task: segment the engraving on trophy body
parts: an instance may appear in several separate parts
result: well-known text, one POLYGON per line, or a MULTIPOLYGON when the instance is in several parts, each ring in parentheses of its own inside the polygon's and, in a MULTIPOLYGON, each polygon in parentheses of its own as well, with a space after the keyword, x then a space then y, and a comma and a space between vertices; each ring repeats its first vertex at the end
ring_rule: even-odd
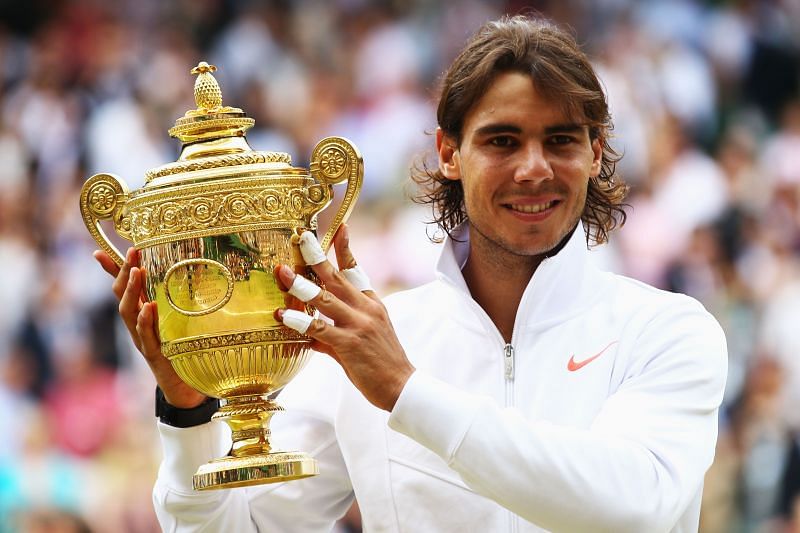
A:
POLYGON ((173 309, 189 316, 195 316, 212 313, 225 305, 232 295, 233 289, 233 276, 228 268, 224 264, 208 259, 189 259, 175 264, 166 273, 164 282, 167 299, 173 309))

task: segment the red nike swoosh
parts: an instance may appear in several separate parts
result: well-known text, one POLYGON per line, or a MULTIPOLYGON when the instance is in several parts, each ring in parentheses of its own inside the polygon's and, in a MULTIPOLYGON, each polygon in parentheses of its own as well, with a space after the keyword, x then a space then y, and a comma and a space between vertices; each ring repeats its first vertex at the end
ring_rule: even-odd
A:
POLYGON ((609 348, 613 345, 619 341, 614 341, 610 343, 596 354, 590 357, 579 362, 576 362, 573 354, 568 362, 567 369, 572 372, 576 371, 580 369, 586 365, 599 357, 609 348))

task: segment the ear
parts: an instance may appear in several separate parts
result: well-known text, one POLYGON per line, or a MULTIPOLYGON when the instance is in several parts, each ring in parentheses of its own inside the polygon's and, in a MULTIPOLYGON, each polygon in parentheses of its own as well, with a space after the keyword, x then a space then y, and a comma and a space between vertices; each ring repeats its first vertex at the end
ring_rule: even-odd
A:
POLYGON ((592 140, 591 144, 593 155, 593 159, 590 172, 590 177, 596 177, 600 174, 602 167, 602 162, 603 148, 605 141, 603 138, 599 137, 592 140))
POLYGON ((436 145, 438 156, 438 166, 440 171, 445 178, 458 181, 461 177, 460 166, 460 155, 457 149, 457 143, 453 138, 445 134, 441 128, 437 128, 436 133, 436 145))

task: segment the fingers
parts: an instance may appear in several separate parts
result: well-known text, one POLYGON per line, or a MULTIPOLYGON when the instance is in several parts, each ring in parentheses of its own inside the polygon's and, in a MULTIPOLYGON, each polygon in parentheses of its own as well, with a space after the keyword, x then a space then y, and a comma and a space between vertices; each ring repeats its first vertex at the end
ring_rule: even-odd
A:
POLYGON ((302 311, 277 309, 275 313, 275 318, 285 324, 286 326, 296 330, 302 334, 308 334, 312 340, 310 348, 319 353, 325 353, 341 364, 340 358, 329 342, 334 341, 341 340, 334 328, 322 320, 314 318, 302 311), (328 342, 327 342, 322 339, 324 336, 328 342))
POLYGON ((139 256, 138 252, 135 248, 131 247, 127 251, 123 266, 120 268, 112 285, 112 289, 117 298, 121 299, 126 289, 130 276, 130 268, 139 266, 139 256))
POLYGON ((314 318, 304 312, 291 309, 279 310, 278 315, 279 319, 282 320, 283 324, 290 328, 295 330, 302 334, 306 334, 306 333, 314 318))
POLYGON ((349 246, 349 229, 346 224, 342 224, 334 236, 333 242, 338 265, 341 270, 351 269, 358 266, 349 246))
POLYGON ((330 345, 340 345, 347 333, 341 329, 335 327, 322 319, 312 317, 304 312, 290 309, 280 309, 276 311, 276 317, 285 325, 301 333, 313 338, 316 342, 315 350, 327 353, 331 352, 330 345))
POLYGON ((333 241, 338 264, 344 277, 354 288, 370 297, 377 298, 374 293, 370 280, 365 271, 357 264, 356 260, 351 251, 349 244, 349 228, 344 223, 339 229, 334 237, 333 241))
POLYGON ((93 256, 98 262, 103 269, 105 271, 113 277, 115 277, 119 274, 120 268, 108 254, 104 251, 98 250, 94 250, 93 256))
POLYGON ((140 344, 136 330, 137 318, 142 307, 143 300, 142 295, 144 272, 138 268, 139 262, 139 254, 135 248, 129 247, 122 267, 119 267, 105 251, 97 250, 92 254, 105 271, 116 278, 111 287, 119 302, 119 312, 136 345, 140 348, 140 344))
POLYGON ((365 271, 360 266, 356 265, 355 267, 349 268, 341 271, 341 273, 344 277, 354 288, 363 293, 374 293, 370 280, 365 271))
POLYGON ((119 313, 134 340, 137 347, 141 349, 141 344, 137 330, 137 324, 139 315, 142 308, 142 303, 140 299, 143 283, 143 272, 137 267, 131 267, 130 270, 128 281, 120 297, 119 306, 119 313))
POLYGON ((171 405, 181 408, 194 408, 205 400, 205 396, 188 386, 178 375, 170 362, 161 352, 158 331, 158 310, 155 302, 147 302, 142 305, 137 319, 136 328, 141 344, 140 350, 164 394, 165 398, 171 405))
POLYGON ((284 294, 284 307, 290 309, 294 309, 300 311, 305 311, 306 307, 305 303, 299 299, 287 293, 284 294))
POLYGON ((324 283, 337 283, 338 270, 329 262, 318 241, 313 233, 309 231, 304 231, 299 237, 299 248, 305 263, 311 267, 324 283))
POLYGON ((309 231, 305 231, 299 235, 299 247, 305 263, 310 266, 315 266, 327 262, 327 257, 313 233, 309 231))
POLYGON ((118 267, 106 252, 98 250, 93 255, 104 270, 115 278, 111 288, 119 301, 119 313, 136 347, 143 355, 166 398, 169 403, 177 407, 190 408, 197 406, 205 400, 205 396, 185 384, 178 375, 169 360, 162 354, 158 328, 158 314, 155 302, 146 302, 143 291, 146 277, 145 271, 140 268, 139 255, 135 248, 128 248, 122 267, 118 267))
POLYGON ((318 296, 322 290, 319 286, 301 276, 295 276, 292 285, 289 287, 288 292, 303 302, 308 302, 318 296))
POLYGON ((160 343, 157 326, 158 322, 157 307, 155 302, 148 302, 143 304, 138 315, 135 328, 140 339, 142 352, 149 361, 162 359, 167 363, 169 362, 161 356, 160 343))
MULTIPOLYGON (((348 304, 355 305, 361 297, 360 291, 347 281, 346 277, 327 260, 318 241, 312 232, 306 231, 299 236, 299 247, 304 260, 314 271, 327 289, 331 291, 348 304)), ((341 254, 341 260, 355 264, 355 260, 345 243, 341 252, 337 250, 337 254, 341 254)), ((342 232, 337 232, 337 239, 347 239, 347 231, 342 232)))
POLYGON ((338 265, 341 273, 348 282, 360 292, 374 292, 369 279, 366 273, 357 263, 353 255, 349 246, 349 229, 346 224, 342 224, 336 233, 333 240, 334 247, 338 265))
POLYGON ((285 265, 279 265, 274 271, 278 286, 288 293, 286 309, 276 310, 275 317, 285 325, 314 339, 317 344, 328 346, 341 346, 342 342, 352 341, 352 332, 347 328, 363 322, 365 316, 374 314, 375 296, 365 272, 357 265, 349 247, 349 236, 346 226, 342 226, 334 238, 338 263, 346 268, 340 272, 327 259, 313 233, 304 231, 296 240, 304 261, 308 264, 323 284, 324 289, 305 278, 296 274, 293 269, 285 265), (293 303, 300 304, 304 302, 313 305, 327 317, 331 319, 332 323, 312 317, 304 309, 304 305, 289 305, 293 303))
POLYGON ((139 298, 142 287, 142 271, 137 267, 132 267, 130 270, 128 281, 121 296, 119 304, 119 311, 123 318, 127 316, 136 317, 141 309, 141 303, 139 298))
POLYGON ((280 284, 289 288, 288 292, 298 300, 315 306, 324 314, 337 322, 347 322, 348 318, 352 313, 352 309, 344 302, 331 292, 323 289, 301 276, 296 275, 290 267, 281 264, 276 270, 280 284))

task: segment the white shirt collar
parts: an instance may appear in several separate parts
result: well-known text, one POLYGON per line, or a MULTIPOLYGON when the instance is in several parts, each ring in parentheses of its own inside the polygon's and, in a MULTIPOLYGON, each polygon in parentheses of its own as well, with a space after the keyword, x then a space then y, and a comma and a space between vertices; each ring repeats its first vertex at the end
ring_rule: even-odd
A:
MULTIPOLYGON (((514 327, 523 327, 551 320, 560 320, 586 306, 593 292, 591 278, 602 273, 589 266, 586 236, 583 224, 579 224, 563 248, 556 254, 543 260, 533 275, 524 292, 517 314, 517 320, 525 323, 514 327)), ((447 237, 437 264, 437 278, 451 285, 471 298, 469 289, 461 271, 469 256, 469 224, 464 222, 447 237)))

